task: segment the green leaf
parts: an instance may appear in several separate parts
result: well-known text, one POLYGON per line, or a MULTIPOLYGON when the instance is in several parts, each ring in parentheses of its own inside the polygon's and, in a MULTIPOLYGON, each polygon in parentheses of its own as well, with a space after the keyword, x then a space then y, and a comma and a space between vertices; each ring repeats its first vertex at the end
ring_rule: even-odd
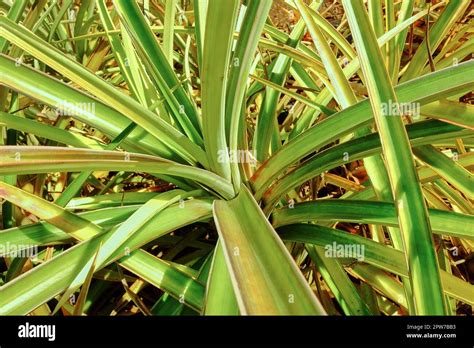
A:
MULTIPOLYGON (((408 271, 403 252, 373 241, 363 237, 332 228, 310 224, 296 224, 281 227, 277 230, 280 236, 285 240, 312 244, 324 247, 335 243, 338 245, 358 245, 363 246, 363 262, 404 277, 408 277, 408 271)), ((445 293, 461 301, 471 304, 474 302, 474 286, 442 270, 440 272, 445 293)))
POLYGON ((242 187, 238 196, 230 201, 214 201, 214 215, 225 258, 241 314, 278 314, 282 315, 295 314, 324 314, 324 311, 281 241, 258 207, 258 206, 246 187, 242 187))
MULTIPOLYGON (((271 210, 275 202, 287 192, 291 189, 314 177, 348 162, 364 158, 371 155, 379 153, 382 149, 379 134, 374 133, 345 142, 320 152, 301 164, 287 174, 276 181, 275 184, 269 187, 263 188, 255 193, 256 198, 263 198, 267 211, 271 210), (264 188, 266 191, 262 192, 264 188)), ((423 144, 429 144, 440 139, 460 137, 469 135, 469 131, 463 129, 452 125, 436 121, 424 121, 407 126, 407 132, 413 146, 417 146, 423 144)))
POLYGON ((306 245, 308 253, 331 290, 339 303, 343 308, 347 315, 368 315, 372 314, 358 293, 354 284, 348 277, 342 266, 336 259, 325 257, 323 248, 310 245, 306 245))
POLYGON ((353 2, 343 1, 351 30, 358 53, 363 73, 365 79, 376 124, 380 135, 385 163, 391 186, 397 212, 406 257, 410 272, 410 282, 414 299, 416 314, 446 314, 446 309, 438 267, 433 244, 427 210, 418 180, 409 141, 400 115, 395 115, 386 110, 386 105, 392 103, 398 104, 397 97, 391 83, 391 79, 383 63, 383 58, 378 46, 375 35, 368 21, 368 16, 361 1, 357 0, 353 2))
POLYGON ((147 130, 153 135, 161 141, 172 147, 191 163, 199 162, 206 165, 203 151, 196 145, 186 138, 178 131, 164 121, 160 120, 150 111, 145 109, 137 102, 131 98, 126 96, 105 81, 100 79, 81 65, 64 56, 61 52, 32 33, 4 17, 0 17, 0 36, 4 37, 16 45, 27 51, 80 85, 103 101, 108 102, 118 111, 126 116, 131 120, 147 130))
MULTIPOLYGON (((434 52, 445 37, 446 35, 459 18, 463 15, 469 5, 470 1, 468 0, 460 0, 456 1, 452 1, 448 2, 444 10, 439 17, 434 25, 430 28, 429 37, 429 45, 432 52, 434 52)), ((404 73, 401 79, 402 82, 408 81, 417 77, 421 72, 428 60, 428 55, 426 43, 422 42, 414 55, 410 60, 408 68, 404 73)))
MULTIPOLYGON (((7 17, 16 23, 20 21, 21 18, 24 14, 25 9, 28 4, 29 0, 19 0, 14 2, 13 3, 8 12, 7 17)), ((8 41, 3 38, 0 38, 0 53, 4 53, 7 51, 8 47, 8 41)))
MULTIPOLYGON (((364 100, 331 116, 294 138, 281 148, 275 154, 262 164, 251 180, 252 187, 256 190, 269 186, 272 180, 283 172, 292 164, 313 152, 316 148, 320 148, 341 137, 351 133, 359 127, 367 126, 372 121, 373 117, 369 100, 364 100)), ((455 66, 429 74, 412 81, 396 86, 397 99, 399 103, 415 103, 426 104, 449 94, 453 95, 462 91, 470 91, 474 86, 474 62, 472 60, 455 66), (426 85, 431 85, 430 89, 426 89, 426 85)))
MULTIPOLYGON (((244 121, 242 111, 243 100, 245 95, 247 81, 261 32, 271 6, 271 2, 267 1, 259 1, 251 0, 245 13, 244 24, 241 29, 236 45, 235 51, 232 59, 226 97, 226 108, 225 113, 227 134, 229 134, 229 153, 235 153, 238 149, 238 141, 243 130, 244 121)), ((240 187, 240 174, 238 165, 234 162, 230 163, 232 181, 237 192, 240 187)))
MULTIPOLYGON (((165 99, 176 122, 183 128, 184 132, 189 138, 182 141, 191 139, 196 145, 202 145, 202 140, 200 132, 200 123, 194 106, 181 83, 178 79, 176 75, 159 45, 155 36, 140 10, 137 3, 133 1, 123 0, 115 0, 113 2, 122 22, 129 33, 135 46, 137 53, 140 57, 156 87, 165 99)), ((207 161, 201 162, 201 164, 206 165, 207 161)), ((161 123, 156 120, 157 124, 161 123)))
POLYGON ((97 151, 80 149, 49 147, 44 146, 35 148, 30 146, 0 146, 0 155, 3 165, 0 169, 0 175, 10 174, 45 173, 57 171, 111 170, 118 170, 133 171, 137 169, 145 172, 177 176, 198 181, 212 189, 224 197, 229 198, 233 197, 233 189, 230 183, 211 172, 199 168, 183 165, 158 157, 114 151, 97 151))
POLYGON ((470 200, 474 200, 474 179, 472 174, 467 170, 457 163, 457 161, 450 159, 441 153, 432 146, 426 145, 417 148, 413 150, 414 154, 422 161, 430 166, 431 168, 455 187, 466 195, 470 200))
POLYGON ((206 290, 204 310, 204 315, 239 315, 239 307, 235 296, 231 279, 224 255, 221 243, 219 241, 214 251, 211 269, 206 290))
POLYGON ((173 67, 173 55, 174 33, 174 26, 177 0, 166 0, 165 13, 164 27, 163 40, 163 52, 169 64, 173 67))
MULTIPOLYGON (((298 203, 291 207, 284 207, 276 210, 272 215, 272 226, 277 227, 294 223, 318 220, 336 222, 340 221, 357 222, 367 224, 378 224, 390 226, 397 226, 398 224, 396 209, 393 203, 370 201, 349 200, 337 199, 325 199, 311 202, 298 203)), ((474 216, 434 209, 429 209, 429 219, 434 233, 464 238, 473 239, 474 235, 471 226, 474 221, 474 216)))
POLYGON ((0 112, 0 124, 5 125, 9 128, 28 133, 51 140, 55 141, 62 144, 69 145, 73 147, 96 149, 101 149, 105 147, 93 139, 69 132, 60 128, 49 125, 11 114, 0 112))
MULTIPOLYGON (((92 258, 103 240, 104 235, 101 228, 80 217, 41 199, 5 184, 1 183, 1 196, 28 210, 81 240, 95 234, 95 236, 75 246, 8 283, 0 288, 0 314, 25 314, 57 295, 67 287, 77 275, 76 268, 84 259, 92 258)), ((169 291, 177 298, 184 294, 184 302, 200 310, 202 303, 197 299, 202 299, 204 289, 196 285, 186 274, 176 270, 168 262, 157 259, 152 261, 146 252, 136 249, 150 241, 175 229, 206 217, 210 216, 210 204, 192 200, 187 203, 187 207, 185 211, 178 206, 173 209, 168 207, 158 218, 152 219, 140 233, 130 238, 127 245, 130 255, 120 260, 122 266, 135 272, 141 277, 162 289, 169 291)), ((126 251, 116 250, 113 257, 114 261, 124 257, 126 251)))
MULTIPOLYGON (((275 134, 278 129, 276 119, 277 102, 280 96, 280 91, 267 88, 265 94, 261 109, 257 119, 257 123, 253 142, 253 146, 256 152, 256 157, 258 161, 263 162, 268 156, 270 152, 270 145, 275 134)), ((281 53, 276 59, 269 77, 271 83, 282 86, 286 79, 288 71, 291 65, 291 58, 281 53)), ((291 47, 296 47, 298 43, 301 39, 304 33, 304 21, 300 19, 291 32, 286 43, 291 47)), ((314 2, 313 7, 320 6, 314 2)))
POLYGON ((103 267, 110 262, 111 256, 118 250, 123 249, 127 242, 133 234, 138 233, 143 227, 147 223, 164 209, 177 201, 203 192, 197 191, 186 193, 181 191, 173 190, 158 195, 147 202, 135 212, 125 221, 118 227, 106 232, 96 253, 93 258, 83 260, 82 269, 78 271, 76 276, 73 281, 69 284, 68 288, 62 298, 58 303, 56 308, 61 307, 80 285, 86 281, 88 274, 103 267), (141 223, 136 223, 137 219, 141 223))
MULTIPOLYGON (((79 174, 66 188, 61 194, 55 201, 56 204, 63 207, 67 205, 67 204, 81 189, 93 172, 91 171, 84 171, 79 174)), ((135 128, 136 124, 132 123, 121 133, 106 146, 104 150, 115 150, 127 137, 135 128)))
MULTIPOLYGON (((33 98, 54 108, 58 108, 65 107, 65 105, 84 106, 80 112, 74 113, 74 118, 83 122, 102 131, 107 135, 114 137, 120 134, 131 122, 119 112, 108 105, 101 102, 72 87, 23 65, 15 64, 15 61, 4 56, 0 55, 0 81, 8 87, 33 98)), ((173 159, 180 159, 173 152, 158 139, 154 137, 141 127, 138 128, 128 138, 125 142, 124 148, 129 151, 134 151, 158 154, 166 158, 173 159)))
POLYGON ((210 166, 213 171, 229 181, 231 180, 229 153, 228 155, 225 127, 225 114, 226 90, 233 37, 239 1, 235 0, 229 0, 225 2, 219 1, 209 1, 207 11, 205 37, 202 62, 201 78, 203 130, 205 146, 210 166))

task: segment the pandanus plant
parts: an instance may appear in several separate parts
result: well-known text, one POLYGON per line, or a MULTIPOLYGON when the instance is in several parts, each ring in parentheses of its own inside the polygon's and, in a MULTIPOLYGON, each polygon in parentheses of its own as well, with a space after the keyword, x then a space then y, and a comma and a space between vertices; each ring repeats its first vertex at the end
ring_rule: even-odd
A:
POLYGON ((431 3, 421 0, 343 0, 339 2, 247 0, 141 1, 5 0, 0 3, 0 121, 1 131, 0 164, 3 229, 0 233, 0 315, 49 315, 60 311, 65 315, 143 314, 166 315, 325 314, 370 315, 430 314, 443 315, 471 312, 474 299, 472 280, 473 225, 474 109, 471 102, 474 79, 472 8, 469 0, 442 0, 431 3), (290 14, 283 26, 274 19, 274 11, 290 14), (20 254, 34 247, 34 255, 20 254))

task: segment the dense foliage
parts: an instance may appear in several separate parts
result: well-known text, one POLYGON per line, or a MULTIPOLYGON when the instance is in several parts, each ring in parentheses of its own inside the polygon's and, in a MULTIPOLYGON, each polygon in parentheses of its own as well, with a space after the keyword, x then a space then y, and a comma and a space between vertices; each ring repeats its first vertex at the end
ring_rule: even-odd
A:
POLYGON ((472 315, 474 302, 474 189, 472 173, 474 166, 474 59, 473 7, 470 0, 338 0, 334 1, 206 0, 1 0, 0 7, 0 193, 1 202, 0 261, 0 315, 107 315, 318 314, 341 315, 405 315, 409 314, 472 315))

